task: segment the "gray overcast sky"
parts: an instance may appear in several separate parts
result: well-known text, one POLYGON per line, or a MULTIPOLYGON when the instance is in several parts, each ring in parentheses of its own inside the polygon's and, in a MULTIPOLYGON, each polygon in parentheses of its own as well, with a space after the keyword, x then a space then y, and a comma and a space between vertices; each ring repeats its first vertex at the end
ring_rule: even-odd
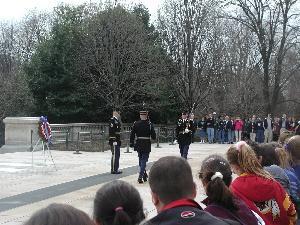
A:
MULTIPOLYGON (((17 20, 23 16, 28 10, 36 8, 39 10, 50 10, 61 2, 66 3, 77 5, 86 2, 90 2, 90 0, 4 0, 0 0, 0 20, 17 20)), ((152 16, 151 20, 156 20, 157 10, 161 4, 162 4, 163 0, 120 0, 118 1, 126 4, 137 3, 143 3, 149 10, 152 16)), ((100 2, 95 0, 91 0, 93 2, 100 2)))

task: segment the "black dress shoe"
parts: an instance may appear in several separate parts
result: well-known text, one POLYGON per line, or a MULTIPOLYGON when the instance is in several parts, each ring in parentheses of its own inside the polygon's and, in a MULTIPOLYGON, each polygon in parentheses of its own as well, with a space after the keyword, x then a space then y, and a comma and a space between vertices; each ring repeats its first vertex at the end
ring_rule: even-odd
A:
POLYGON ((147 182, 148 178, 148 173, 147 175, 146 170, 143 176, 143 181, 146 182, 147 182))
POLYGON ((142 184, 143 182, 142 178, 138 178, 138 183, 142 184))
POLYGON ((122 171, 114 171, 112 172, 110 173, 112 174, 122 174, 122 171))

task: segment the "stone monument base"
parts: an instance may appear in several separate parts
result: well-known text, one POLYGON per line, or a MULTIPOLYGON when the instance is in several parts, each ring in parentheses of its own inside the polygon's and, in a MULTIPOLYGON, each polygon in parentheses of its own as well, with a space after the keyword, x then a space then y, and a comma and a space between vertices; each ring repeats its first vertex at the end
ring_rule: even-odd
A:
POLYGON ((39 138, 38 133, 38 129, 39 117, 6 117, 3 121, 5 125, 5 145, 0 148, 0 153, 29 151, 31 150, 31 146, 34 146, 36 142, 37 142, 39 138))

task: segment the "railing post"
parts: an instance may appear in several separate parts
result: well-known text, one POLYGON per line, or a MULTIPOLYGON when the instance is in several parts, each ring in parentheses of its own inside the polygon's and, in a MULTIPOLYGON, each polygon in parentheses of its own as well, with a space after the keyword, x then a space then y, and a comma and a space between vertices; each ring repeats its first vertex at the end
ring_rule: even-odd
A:
POLYGON ((159 144, 161 143, 159 143, 160 141, 160 127, 158 127, 157 134, 157 144, 156 148, 161 148, 159 144))
POLYGON ((67 130, 66 135, 66 150, 68 150, 68 144, 69 146, 68 140, 69 132, 67 130))
POLYGON ((101 135, 102 139, 102 151, 103 153, 105 151, 104 147, 105 149, 105 143, 104 145, 105 139, 105 134, 104 136, 105 132, 103 129, 101 135))
POLYGON ((30 151, 33 151, 33 130, 31 130, 31 140, 30 151))
POLYGON ((80 138, 80 132, 78 132, 77 139, 77 146, 76 151, 72 154, 83 154, 79 152, 80 138))
POLYGON ((90 148, 93 152, 93 148, 92 137, 92 129, 90 132, 90 148))
POLYGON ((175 145, 174 140, 175 142, 175 132, 173 127, 172 132, 172 139, 170 144, 168 145, 175 145))

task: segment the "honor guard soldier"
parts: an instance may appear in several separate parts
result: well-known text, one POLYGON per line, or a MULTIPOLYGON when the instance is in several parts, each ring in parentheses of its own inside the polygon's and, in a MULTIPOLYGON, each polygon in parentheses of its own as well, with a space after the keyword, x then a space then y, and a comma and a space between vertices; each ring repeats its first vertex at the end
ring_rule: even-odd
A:
POLYGON ((138 152, 139 164, 140 170, 138 179, 138 183, 142 183, 147 181, 148 177, 147 173, 146 172, 146 164, 148 160, 150 152, 151 152, 151 139, 156 139, 156 135, 153 124, 149 121, 148 116, 148 111, 140 111, 140 120, 136 122, 134 122, 131 133, 130 138, 130 147, 134 147, 134 150, 138 152), (136 138, 136 142, 134 145, 135 137, 136 138))
POLYGON ((183 111, 182 114, 181 118, 178 120, 176 130, 176 138, 179 145, 180 153, 183 158, 187 159, 188 152, 189 148, 190 143, 191 145, 192 137, 192 133, 193 129, 191 126, 190 120, 187 117, 188 115, 187 111, 183 111))
POLYGON ((120 117, 120 113, 119 111, 115 109, 113 112, 113 116, 110 120, 109 129, 109 144, 111 147, 112 156, 111 161, 111 174, 121 174, 122 172, 123 171, 119 171, 119 167, 120 149, 121 144, 120 135, 121 128, 120 117))

